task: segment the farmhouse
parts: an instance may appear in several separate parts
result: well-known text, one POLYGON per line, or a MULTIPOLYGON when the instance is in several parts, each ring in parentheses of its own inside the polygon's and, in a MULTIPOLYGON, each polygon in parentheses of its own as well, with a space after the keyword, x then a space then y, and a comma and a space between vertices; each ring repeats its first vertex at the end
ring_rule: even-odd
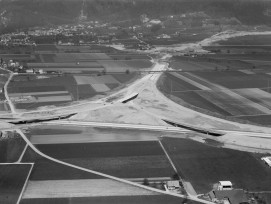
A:
POLYGON ((262 157, 261 160, 263 160, 270 168, 271 166, 271 157, 262 157))
POLYGON ((180 188, 180 184, 178 180, 171 180, 166 182, 166 186, 168 190, 175 190, 180 188))

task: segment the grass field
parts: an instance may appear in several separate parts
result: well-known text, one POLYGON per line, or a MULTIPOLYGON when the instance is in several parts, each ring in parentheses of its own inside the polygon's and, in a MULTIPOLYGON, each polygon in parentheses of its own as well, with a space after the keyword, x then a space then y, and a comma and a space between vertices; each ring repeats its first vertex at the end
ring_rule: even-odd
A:
POLYGON ((246 99, 239 95, 232 95, 223 90, 219 91, 199 91, 198 94, 203 98, 208 100, 208 101, 212 103, 234 116, 241 115, 254 115, 265 114, 265 112, 260 110, 253 106, 251 106, 252 102, 251 101, 246 99))
POLYGON ((163 138, 162 142, 174 163, 180 175, 187 181, 191 182, 197 193, 206 193, 212 189, 212 185, 217 182, 223 180, 228 180, 232 182, 234 188, 240 188, 247 189, 251 191, 270 191, 271 189, 270 183, 271 175, 270 169, 260 160, 258 155, 229 149, 219 148, 211 146, 187 139, 163 138))
POLYGON ((247 120, 256 124, 262 124, 260 125, 270 126, 271 124, 271 115, 257 115, 253 116, 245 116, 235 117, 235 118, 243 120, 247 120))
POLYGON ((194 86, 191 84, 177 77, 170 73, 166 73, 164 77, 165 77, 163 87, 164 85, 165 91, 166 89, 169 93, 174 92, 182 92, 186 91, 201 90, 198 87, 194 86))
POLYGON ((0 163, 7 163, 16 162, 19 158, 26 144, 24 140, 20 137, 16 136, 11 137, 13 138, 5 138, 7 139, 1 138, 0 141, 0 163))
POLYGON ((224 72, 196 72, 192 73, 210 81, 213 83, 215 83, 230 89, 254 88, 263 88, 268 87, 268 81, 270 81, 271 77, 265 74, 261 73, 253 74, 254 75, 248 74, 247 74, 237 71, 226 71, 224 72))
POLYGON ((207 110, 211 112, 215 112, 221 114, 221 115, 230 116, 231 114, 227 112, 227 111, 213 103, 208 100, 200 95, 198 92, 193 91, 190 91, 186 92, 176 92, 170 93, 173 95, 184 101, 184 103, 188 103, 190 105, 207 110))
POLYGON ((24 193, 23 198, 60 198, 81 197, 97 197, 120 196, 136 196, 149 195, 153 195, 157 194, 155 192, 124 183, 117 181, 109 179, 103 178, 105 179, 89 179, 67 180, 58 180, 36 181, 29 181, 26 189, 24 193))
POLYGON ((81 63, 75 62, 67 62, 49 63, 29 63, 27 64, 29 68, 44 69, 46 71, 48 69, 53 68, 57 71, 58 68, 67 68, 74 69, 87 68, 91 70, 91 68, 103 68, 103 66, 101 64, 94 61, 90 61, 92 62, 79 62, 81 63))
POLYGON ((172 168, 158 142, 155 141, 143 142, 106 142, 106 143, 64 144, 36 145, 39 150, 46 154, 64 161, 80 166, 123 178, 138 178, 161 177, 170 177, 174 174, 174 170, 172 168))
POLYGON ((22 160, 24 162, 31 162, 35 163, 32 172, 30 176, 30 180, 62 180, 83 179, 98 179, 102 177, 86 172, 70 167, 65 166, 61 164, 54 162, 51 161, 36 154, 32 149, 28 148, 26 151, 22 160))
POLYGON ((151 61, 143 59, 137 59, 139 60, 134 59, 136 60, 126 60, 124 63, 131 67, 136 68, 134 69, 146 68, 150 68, 152 65, 151 61))
POLYGON ((220 65, 214 64, 216 63, 203 64, 203 62, 199 62, 187 61, 187 59, 183 58, 174 57, 170 62, 169 67, 170 67, 176 70, 191 71, 211 70, 214 70, 216 66, 219 69, 225 68, 220 65))
POLYGON ((177 204, 184 203, 184 202, 188 204, 198 204, 198 202, 186 200, 185 202, 182 198, 172 197, 174 196, 160 195, 146 195, 144 196, 121 196, 99 197, 92 197, 70 198, 51 198, 39 199, 24 199, 19 203, 22 204, 37 204, 35 203, 44 204, 67 204, 65 203, 74 204, 94 203, 105 204, 128 204, 126 203, 133 204, 166 204, 164 203, 171 204, 177 204))
POLYGON ((76 62, 89 62, 97 60, 107 60, 111 59, 109 56, 104 53, 50 53, 46 54, 40 54, 39 57, 43 63, 55 63, 76 62))
POLYGON ((4 165, 0 165, 0 194, 0 199, 1 203, 6 204, 10 204, 17 203, 18 200, 21 192, 23 189, 23 187, 28 175, 31 168, 31 164, 14 164, 6 165, 8 164, 4 165))
POLYGON ((56 45, 52 44, 39 44, 37 45, 35 50, 38 51, 57 51, 56 45))
POLYGON ((271 94, 263 90, 255 88, 256 89, 245 89, 235 90, 237 93, 251 100, 252 101, 262 105, 263 106, 267 107, 267 108, 271 109, 271 94))

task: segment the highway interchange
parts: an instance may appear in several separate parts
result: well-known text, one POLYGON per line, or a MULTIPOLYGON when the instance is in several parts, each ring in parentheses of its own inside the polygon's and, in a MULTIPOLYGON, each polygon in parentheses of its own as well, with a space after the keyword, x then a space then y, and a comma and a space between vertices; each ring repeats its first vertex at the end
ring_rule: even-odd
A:
MULTIPOLYGON (((11 108, 11 114, 1 114, 1 119, 2 131, 15 131, 20 134, 30 147, 39 154, 53 161, 115 180, 159 193, 167 194, 175 196, 184 197, 183 195, 175 194, 144 186, 136 183, 72 165, 53 158, 46 155, 39 151, 28 139, 24 134, 22 129, 38 125, 81 126, 118 128, 140 130, 153 130, 163 132, 170 132, 186 134, 192 131, 187 128, 174 127, 163 121, 168 120, 185 125, 201 129, 203 128, 208 131, 217 131, 221 132, 223 136, 219 137, 214 137, 207 134, 198 134, 201 139, 211 138, 224 144, 225 147, 252 152, 256 152, 271 153, 271 129, 228 121, 199 113, 179 105, 170 100, 159 91, 156 84, 163 71, 169 70, 168 65, 165 60, 172 56, 166 52, 155 60, 152 69, 139 79, 126 87, 108 96, 89 101, 82 101, 68 106, 24 112, 16 110, 8 94, 7 87, 14 74, 10 74, 9 78, 4 87, 5 94, 7 102, 11 108), (91 117, 87 114, 94 112, 105 111, 111 111, 107 114, 116 113, 117 117, 118 111, 122 111, 126 122, 119 120, 104 121, 95 117, 91 117), (126 104, 121 103, 122 100, 135 93, 138 93, 138 97, 130 101, 126 104), (127 108, 134 108, 137 112, 137 117, 131 117, 128 113, 124 113, 127 108), (141 120, 141 113, 146 119, 153 118, 151 122, 145 123, 144 119, 141 120), (57 119, 72 113, 72 116, 65 119, 58 120, 57 119), (22 122, 17 125, 11 124, 11 122, 22 122)), ((187 195, 190 199, 204 203, 212 203, 199 199, 193 195, 187 195)))

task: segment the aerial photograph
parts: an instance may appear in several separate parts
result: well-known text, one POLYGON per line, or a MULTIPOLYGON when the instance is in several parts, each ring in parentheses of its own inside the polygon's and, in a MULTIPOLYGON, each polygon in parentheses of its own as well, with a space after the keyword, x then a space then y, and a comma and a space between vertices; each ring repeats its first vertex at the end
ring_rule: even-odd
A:
POLYGON ((0 0, 0 204, 271 204, 271 0, 0 0))

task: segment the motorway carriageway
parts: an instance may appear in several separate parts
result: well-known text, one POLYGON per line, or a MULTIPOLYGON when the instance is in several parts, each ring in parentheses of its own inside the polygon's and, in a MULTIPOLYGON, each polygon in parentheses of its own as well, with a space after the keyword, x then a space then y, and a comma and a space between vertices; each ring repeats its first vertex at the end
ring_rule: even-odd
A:
MULTIPOLYGON (((118 128, 135 129, 150 130, 163 131, 170 132, 187 133, 192 131, 184 128, 177 127, 171 126, 173 127, 167 126, 162 126, 142 125, 134 124, 114 123, 93 122, 72 121, 62 120, 56 120, 54 121, 42 122, 42 124, 55 125, 66 125, 85 126, 106 127, 118 128)), ((210 129, 210 133, 212 131, 218 131, 222 133, 228 134, 233 134, 245 136, 250 137, 266 138, 271 139, 271 134, 256 132, 252 132, 236 131, 228 130, 214 129, 210 129)))
POLYGON ((55 121, 42 122, 42 124, 55 125, 64 125, 71 126, 69 125, 80 126, 85 126, 104 127, 121 128, 132 129, 151 130, 160 131, 175 132, 182 133, 186 133, 191 131, 177 127, 160 126, 144 125, 132 124, 118 123, 112 123, 94 122, 89 122, 77 121, 57 120, 55 121))

